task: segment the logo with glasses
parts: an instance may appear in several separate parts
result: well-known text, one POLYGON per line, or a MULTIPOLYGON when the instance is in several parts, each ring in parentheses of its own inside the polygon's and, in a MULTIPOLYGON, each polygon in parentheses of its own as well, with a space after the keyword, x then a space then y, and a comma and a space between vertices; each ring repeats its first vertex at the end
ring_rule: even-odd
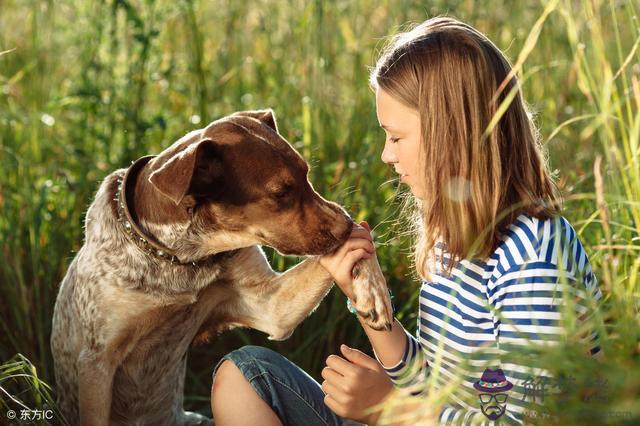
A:
POLYGON ((474 388, 480 392, 479 397, 482 413, 491 420, 495 420, 503 415, 506 411, 507 391, 513 387, 513 384, 506 379, 502 369, 492 370, 488 368, 483 373, 481 379, 474 383, 474 388))

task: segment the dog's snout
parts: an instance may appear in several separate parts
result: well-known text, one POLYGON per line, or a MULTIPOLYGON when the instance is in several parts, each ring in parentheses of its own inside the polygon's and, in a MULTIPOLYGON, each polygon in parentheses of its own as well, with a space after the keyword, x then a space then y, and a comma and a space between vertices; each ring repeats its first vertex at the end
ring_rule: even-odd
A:
POLYGON ((340 221, 340 225, 335 227, 331 229, 331 233, 334 238, 340 242, 346 241, 349 237, 351 233, 354 222, 351 218, 346 212, 342 211, 341 213, 342 217, 340 221))
POLYGON ((340 241, 344 241, 348 239, 351 233, 352 229, 352 223, 351 221, 351 225, 345 229, 341 236, 340 236, 336 238, 340 241))

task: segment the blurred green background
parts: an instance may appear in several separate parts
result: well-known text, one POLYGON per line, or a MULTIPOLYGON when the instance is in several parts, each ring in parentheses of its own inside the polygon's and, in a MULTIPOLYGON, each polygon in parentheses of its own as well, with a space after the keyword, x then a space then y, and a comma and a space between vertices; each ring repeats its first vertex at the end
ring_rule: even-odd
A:
MULTIPOLYGON (((162 1, 14 1, 0 1, 0 314, 0 362, 8 364, 20 352, 37 368, 29 374, 53 385, 49 339, 53 306, 59 283, 83 240, 83 218, 102 177, 143 155, 158 153, 187 132, 237 110, 273 107, 282 134, 312 163, 310 177, 316 189, 327 198, 343 204, 354 217, 375 226, 379 258, 399 309, 399 318, 408 329, 415 330, 418 284, 409 261, 410 242, 398 220, 400 190, 391 170, 379 160, 385 138, 376 121, 374 97, 368 85, 368 74, 386 37, 407 24, 445 13, 463 20, 485 33, 518 67, 525 99, 531 106, 566 201, 564 214, 575 227, 586 247, 605 296, 603 327, 612 375, 621 380, 612 396, 618 407, 639 416, 637 403, 640 386, 639 300, 640 242, 640 26, 636 1, 408 1, 162 1)), ((336 288, 286 342, 270 343, 262 333, 246 330, 227 332, 210 344, 190 350, 184 406, 208 415, 211 369, 222 355, 247 343, 273 347, 318 378, 326 357, 344 343, 370 351, 365 337, 355 319, 345 309, 344 298, 336 288)), ((0 385, 34 405, 43 404, 40 398, 22 394, 13 367, 3 370, 0 385)), ((283 270, 299 261, 267 251, 274 269, 283 270)), ((0 394, 4 406, 8 395, 0 394)))

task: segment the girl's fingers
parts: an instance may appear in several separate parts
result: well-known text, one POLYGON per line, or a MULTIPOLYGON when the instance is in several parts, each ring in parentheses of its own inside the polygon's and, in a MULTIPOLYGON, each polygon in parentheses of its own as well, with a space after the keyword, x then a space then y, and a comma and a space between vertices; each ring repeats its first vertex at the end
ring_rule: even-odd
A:
POLYGON ((375 249, 371 241, 366 239, 358 238, 350 238, 345 244, 345 251, 352 251, 358 249, 364 249, 372 254, 375 250, 375 249))
POLYGON ((359 249, 349 252, 345 257, 344 263, 345 265, 345 269, 351 271, 357 262, 362 259, 366 259, 371 258, 372 254, 363 249, 359 249))
POLYGON ((343 379, 343 376, 338 373, 330 367, 326 366, 321 372, 321 376, 327 381, 332 383, 336 383, 343 379))
POLYGON ((351 284, 353 278, 352 271, 356 263, 361 260, 370 258, 374 256, 363 249, 358 249, 348 253, 336 267, 334 277, 340 280, 339 283, 347 283, 351 284))
POLYGON ((373 242, 373 239, 369 230, 363 227, 359 226, 354 226, 350 235, 350 238, 361 238, 366 239, 372 242, 373 242))
POLYGON ((347 360, 355 364, 362 366, 371 370, 379 372, 382 370, 378 361, 357 349, 351 348, 344 344, 340 346, 341 351, 347 360))
POLYGON ((326 365, 336 372, 342 376, 348 376, 350 377, 354 375, 356 370, 358 367, 346 360, 339 356, 335 355, 330 355, 326 361, 326 365))
POLYGON ((338 264, 342 263, 346 256, 351 252, 355 250, 364 250, 368 253, 372 254, 376 251, 373 245, 370 241, 364 239, 358 238, 353 238, 355 239, 350 239, 346 242, 334 252, 330 254, 322 256, 323 263, 327 265, 334 264, 338 264))
POLYGON ((337 386, 327 381, 323 381, 321 385, 322 389, 326 395, 330 395, 337 403, 344 404, 348 400, 348 396, 346 395, 344 391, 337 386))
POLYGON ((340 404, 334 399, 333 399, 331 395, 327 394, 324 399, 324 401, 325 405, 329 408, 335 413, 340 416, 344 416, 345 412, 343 410, 342 404, 340 404))

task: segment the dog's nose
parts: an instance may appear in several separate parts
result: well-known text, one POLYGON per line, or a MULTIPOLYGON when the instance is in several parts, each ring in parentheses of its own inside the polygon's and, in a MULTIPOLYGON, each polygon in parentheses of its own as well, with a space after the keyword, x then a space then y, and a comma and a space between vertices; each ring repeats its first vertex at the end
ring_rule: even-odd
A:
POLYGON ((351 233, 354 223, 350 216, 344 212, 343 213, 344 223, 344 227, 340 227, 335 230, 339 232, 331 231, 332 235, 339 241, 344 241, 348 239, 351 233))

